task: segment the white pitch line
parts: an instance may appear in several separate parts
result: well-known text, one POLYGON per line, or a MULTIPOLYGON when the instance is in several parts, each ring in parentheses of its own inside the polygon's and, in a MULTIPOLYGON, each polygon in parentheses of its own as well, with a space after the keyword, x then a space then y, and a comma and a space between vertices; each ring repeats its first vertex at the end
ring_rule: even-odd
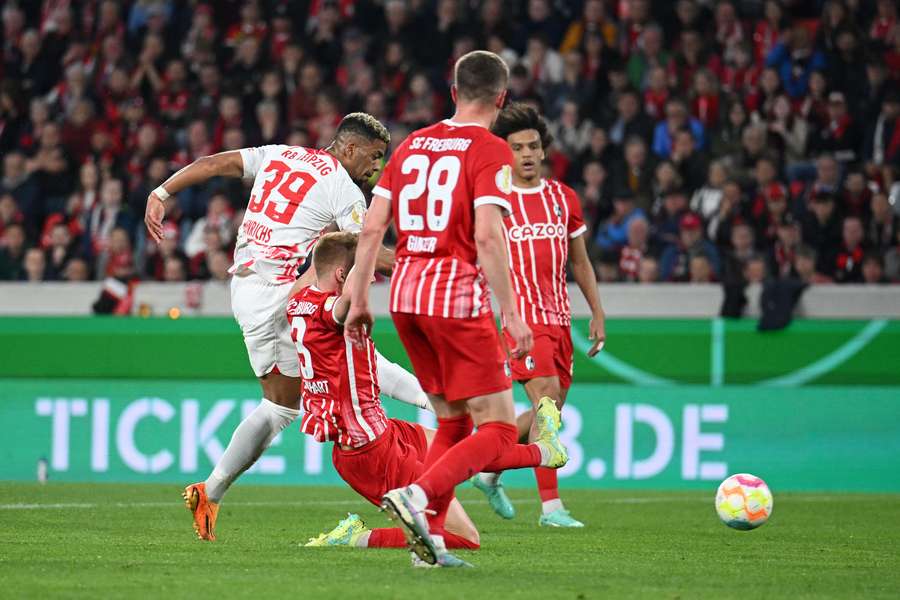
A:
MULTIPOLYGON (((0 510, 53 510, 107 508, 161 508, 179 506, 179 501, 171 502, 142 502, 126 503, 122 502, 102 503, 18 503, 0 504, 0 510)), ((356 500, 320 500, 298 501, 240 501, 228 502, 227 506, 259 507, 323 506, 348 506, 365 504, 364 499, 356 500)), ((598 504, 647 504, 680 502, 695 503, 713 502, 713 495, 701 497, 628 497, 604 499, 596 499, 591 502, 598 504)), ((823 501, 836 501, 852 499, 858 502, 869 498, 868 494, 836 495, 820 494, 786 494, 782 500, 823 501)), ((464 500, 464 505, 484 505, 489 503, 485 500, 464 500)), ((512 498, 517 501, 527 501, 522 498, 512 498)), ((880 495, 874 495, 873 499, 880 500, 880 495)))
MULTIPOLYGON (((153 508, 178 506, 179 502, 143 502, 125 503, 121 502, 103 503, 22 503, 0 504, 0 510, 52 510, 75 509, 112 508, 153 508)), ((344 506, 364 504, 364 500, 321 500, 299 501, 241 501, 227 502, 228 506, 262 507, 269 506, 344 506)), ((680 501, 696 502, 700 500, 695 498, 667 498, 627 497, 595 501, 602 504, 637 504, 680 501)), ((480 505, 487 504, 487 500, 466 500, 464 504, 469 505, 475 504, 480 505)))

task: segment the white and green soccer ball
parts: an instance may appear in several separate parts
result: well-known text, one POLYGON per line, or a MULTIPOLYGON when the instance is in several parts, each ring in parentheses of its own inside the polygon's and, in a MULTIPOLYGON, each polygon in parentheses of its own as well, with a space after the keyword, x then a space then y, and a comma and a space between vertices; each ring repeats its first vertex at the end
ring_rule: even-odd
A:
POLYGON ((753 475, 743 473, 733 475, 724 480, 718 487, 715 503, 718 515, 722 522, 730 527, 741 530, 749 530, 754 529, 766 523, 772 513, 773 505, 773 497, 766 483, 761 479, 753 475))

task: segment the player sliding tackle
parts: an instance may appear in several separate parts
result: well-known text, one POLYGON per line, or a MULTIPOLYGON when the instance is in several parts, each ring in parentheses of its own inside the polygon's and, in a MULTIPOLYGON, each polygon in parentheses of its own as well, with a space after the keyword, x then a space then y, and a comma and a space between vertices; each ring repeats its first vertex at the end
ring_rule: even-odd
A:
MULTIPOLYGON (((316 278, 314 285, 302 289, 288 301, 287 314, 296 344, 303 381, 303 416, 301 430, 321 442, 333 441, 332 459, 335 469, 345 481, 364 498, 377 505, 388 490, 411 483, 423 473, 428 446, 435 432, 419 425, 387 418, 380 402, 378 376, 373 368, 375 349, 372 339, 365 335, 363 347, 359 348, 345 341, 342 325, 350 305, 350 286, 345 283, 354 260, 357 238, 353 233, 339 232, 325 235, 316 244, 313 255, 316 278)), ((406 546, 401 529, 368 529, 357 515, 351 515, 334 530, 311 541, 311 546, 340 545, 380 548, 406 546)), ((455 497, 450 503, 442 534, 448 548, 479 548, 478 532, 455 497)), ((540 462, 542 440, 538 440, 529 464, 519 466, 537 466, 540 462)), ((502 462, 486 468, 505 468, 507 464, 502 462)))
POLYGON ((558 441, 559 411, 550 398, 541 400, 536 417, 541 446, 519 445, 509 377, 490 305, 487 283, 497 298, 514 357, 522 357, 532 349, 532 333, 519 314, 512 289, 502 219, 510 207, 512 155, 506 143, 489 132, 505 99, 508 70, 504 62, 495 54, 477 50, 461 57, 455 65, 452 95, 457 108, 453 118, 412 133, 397 148, 375 189, 356 254, 357 270, 351 275, 352 301, 346 324, 347 336, 362 349, 373 322, 368 296, 377 250, 392 219, 399 237, 390 298, 392 317, 423 389, 428 393, 438 417, 438 430, 426 459, 426 471, 409 486, 386 492, 381 505, 404 529, 411 548, 424 562, 446 566, 468 565, 445 550, 442 533, 455 486, 498 460, 523 466, 533 461, 539 448, 540 464, 557 468, 567 461, 566 451, 558 441), (479 428, 472 435, 473 421, 479 428))
MULTIPOLYGON (((206 482, 189 485, 184 492, 185 502, 193 514, 194 528, 200 539, 214 540, 219 501, 236 478, 254 464, 276 435, 299 416, 301 372, 285 313, 287 297, 312 244, 327 226, 358 233, 366 210, 365 199, 357 184, 367 180, 378 168, 389 143, 388 131, 373 117, 364 113, 351 113, 340 122, 333 142, 324 150, 278 145, 242 149, 203 157, 174 174, 148 196, 145 221, 151 239, 161 241, 165 202, 175 201, 169 197, 215 177, 233 177, 254 181, 235 249, 231 295, 232 310, 241 329, 253 371, 261 383, 263 397, 259 405, 240 424, 206 482)), ((426 399, 413 376, 378 355, 378 371, 390 394, 399 400, 423 406, 426 399)), ((371 254, 379 269, 389 271, 393 253, 377 246, 371 254)))
MULTIPOLYGON (((605 339, 604 315, 597 290, 596 277, 587 252, 584 237, 586 230, 579 200, 571 188, 555 180, 540 177, 545 150, 552 141, 545 122, 532 107, 522 104, 514 104, 503 109, 493 127, 493 133, 507 141, 514 156, 512 210, 505 220, 513 282, 521 313, 534 333, 534 349, 523 357, 511 360, 512 378, 522 384, 534 408, 518 417, 519 433, 526 439, 534 439, 533 417, 541 398, 550 397, 561 410, 572 380, 573 354, 570 329, 571 319, 566 279, 566 261, 592 313, 588 338, 594 341, 587 356, 595 356, 605 339)), ((559 527, 583 527, 582 523, 571 517, 560 500, 556 469, 535 468, 535 472, 542 509, 539 525, 559 527)), ((472 483, 486 494, 493 509, 503 518, 513 518, 514 510, 499 482, 499 474, 483 473, 472 479, 472 483)))

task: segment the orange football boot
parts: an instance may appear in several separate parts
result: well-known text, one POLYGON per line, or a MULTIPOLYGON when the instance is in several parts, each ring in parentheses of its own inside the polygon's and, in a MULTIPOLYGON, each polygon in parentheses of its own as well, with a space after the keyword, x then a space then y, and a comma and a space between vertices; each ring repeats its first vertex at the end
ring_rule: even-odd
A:
POLYGON ((192 512, 193 518, 193 527, 200 540, 215 541, 215 526, 218 510, 218 504, 210 501, 206 494, 205 483, 195 483, 186 487, 182 493, 186 508, 192 512))

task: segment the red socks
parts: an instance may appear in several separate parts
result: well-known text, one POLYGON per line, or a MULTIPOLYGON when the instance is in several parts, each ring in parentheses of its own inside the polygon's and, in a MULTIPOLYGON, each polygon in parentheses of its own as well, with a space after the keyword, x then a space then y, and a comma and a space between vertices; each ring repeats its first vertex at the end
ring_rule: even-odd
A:
POLYGON ((425 464, 426 469, 430 468, 432 464, 458 442, 464 439, 470 435, 474 426, 471 416, 467 414, 459 417, 449 418, 438 418, 438 428, 430 446, 426 457, 425 464))
MULTIPOLYGON (((406 547, 406 540, 400 528, 376 528, 371 531, 368 542, 367 547, 372 548, 401 548, 406 547)), ((471 541, 456 534, 445 531, 442 533, 447 549, 465 549, 476 550, 480 548, 480 544, 471 541)))
MULTIPOLYGON (((541 452, 537 445, 533 444, 513 444, 510 448, 505 451, 499 458, 487 465, 482 470, 485 472, 493 472, 498 473, 507 470, 531 467, 539 467, 541 460, 541 452)), ((535 471, 546 470, 551 470, 554 474, 554 483, 555 481, 555 470, 551 469, 536 468, 535 471)))
POLYGON ((537 483, 539 496, 542 502, 550 500, 559 499, 557 470, 543 467, 536 467, 534 471, 537 483))
MULTIPOLYGON (((457 484, 482 471, 484 466, 492 463, 503 455, 517 441, 518 433, 515 425, 499 422, 489 422, 480 426, 476 432, 454 445, 432 464, 428 469, 415 483, 422 487, 429 499, 451 494, 457 484)), ((438 436, 445 422, 441 422, 438 430, 438 436)), ((428 456, 430 462, 434 452, 430 451, 428 456)))

